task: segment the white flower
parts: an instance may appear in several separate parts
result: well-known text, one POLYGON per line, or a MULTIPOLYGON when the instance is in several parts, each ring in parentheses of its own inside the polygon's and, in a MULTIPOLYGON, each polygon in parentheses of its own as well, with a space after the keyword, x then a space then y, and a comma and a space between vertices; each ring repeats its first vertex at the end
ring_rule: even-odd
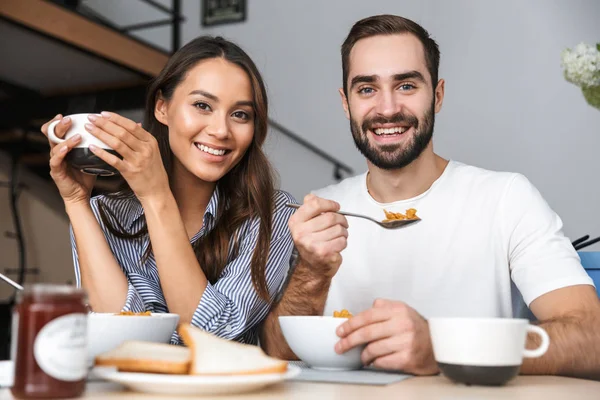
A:
POLYGON ((595 47, 580 43, 573 50, 569 49, 564 50, 562 54, 562 66, 564 70, 564 75, 566 80, 580 87, 585 87, 600 86, 600 51, 595 47))

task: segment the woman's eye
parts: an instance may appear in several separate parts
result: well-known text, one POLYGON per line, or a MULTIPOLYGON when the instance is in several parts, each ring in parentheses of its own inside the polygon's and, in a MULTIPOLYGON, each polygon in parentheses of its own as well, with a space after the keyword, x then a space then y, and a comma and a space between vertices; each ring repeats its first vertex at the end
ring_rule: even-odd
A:
POLYGON ((248 114, 249 113, 247 113, 243 111, 237 111, 233 113, 233 117, 236 118, 244 120, 248 120, 250 118, 248 114))
POLYGON ((206 111, 210 110, 210 106, 206 103, 202 102, 197 102, 193 104, 194 106, 195 107, 206 111))

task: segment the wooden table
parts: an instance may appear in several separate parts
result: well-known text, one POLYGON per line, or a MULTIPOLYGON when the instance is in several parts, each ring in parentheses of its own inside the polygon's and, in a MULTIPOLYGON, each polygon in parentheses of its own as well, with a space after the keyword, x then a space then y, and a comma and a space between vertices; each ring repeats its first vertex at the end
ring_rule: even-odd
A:
MULTIPOLYGON (((232 396, 198 397, 204 399, 211 398, 221 400, 276 400, 340 399, 344 400, 363 399, 391 400, 414 399, 452 400, 485 399, 494 399, 529 400, 533 399, 554 400, 576 399, 581 400, 596 400, 600 398, 600 382, 561 377, 545 376, 519 376, 504 387, 480 387, 455 384, 442 376, 433 377, 414 377, 398 383, 385 386, 373 386, 299 382, 285 382, 254 393, 232 396)), ((109 399, 113 400, 128 399, 185 399, 186 397, 172 397, 160 395, 149 395, 124 391, 121 386, 109 383, 92 382, 87 385, 86 399, 109 399)), ((0 392, 0 400, 12 398, 10 391, 5 389, 0 392)))

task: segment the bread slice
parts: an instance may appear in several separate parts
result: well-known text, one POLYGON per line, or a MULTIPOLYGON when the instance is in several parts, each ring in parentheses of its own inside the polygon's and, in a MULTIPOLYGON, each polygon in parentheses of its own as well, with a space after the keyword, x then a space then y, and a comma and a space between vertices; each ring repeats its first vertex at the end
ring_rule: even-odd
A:
POLYGON ((190 349, 180 346, 159 343, 136 341, 126 341, 114 349, 98 355, 95 359, 95 366, 112 366, 123 372, 138 372, 151 373, 174 374, 188 374, 191 360, 191 354, 190 349))
POLYGON ((241 343, 221 338, 190 325, 181 324, 177 330, 185 343, 191 350, 191 363, 189 373, 193 375, 247 375, 277 373, 285 373, 287 369, 287 362, 266 355, 260 347, 241 343))

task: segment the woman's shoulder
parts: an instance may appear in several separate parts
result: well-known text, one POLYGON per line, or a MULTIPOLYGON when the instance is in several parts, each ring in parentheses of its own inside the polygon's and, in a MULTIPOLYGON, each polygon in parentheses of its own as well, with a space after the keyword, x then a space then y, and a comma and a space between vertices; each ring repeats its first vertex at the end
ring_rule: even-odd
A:
MULTIPOLYGON (((287 221, 294 211, 294 209, 286 206, 286 203, 292 203, 296 201, 294 197, 288 192, 281 190, 275 190, 273 197, 273 224, 276 228, 280 226, 287 226, 287 221)), ((246 229, 254 230, 258 230, 260 225, 261 219, 257 214, 244 222, 241 227, 242 231, 246 229)))
POLYGON ((274 207, 276 211, 284 209, 288 209, 290 208, 285 205, 288 203, 297 203, 296 199, 289 193, 285 191, 281 190, 275 190, 274 197, 274 207))
POLYGON ((288 221, 295 211, 295 209, 286 205, 289 203, 296 203, 296 199, 289 193, 281 190, 276 190, 274 196, 273 228, 276 236, 281 234, 286 235, 290 235, 288 227, 288 221))

